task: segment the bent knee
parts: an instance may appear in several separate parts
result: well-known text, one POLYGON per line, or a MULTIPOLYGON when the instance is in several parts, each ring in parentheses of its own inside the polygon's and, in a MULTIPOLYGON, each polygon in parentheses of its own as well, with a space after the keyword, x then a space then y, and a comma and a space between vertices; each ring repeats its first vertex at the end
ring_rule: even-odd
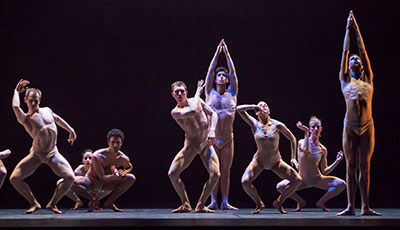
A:
POLYGON ((0 171, 0 176, 6 176, 7 174, 7 170, 5 168, 1 168, 0 171))
POLYGON ((125 180, 130 181, 128 182, 134 183, 136 181, 136 177, 132 174, 130 173, 125 175, 125 180))
POLYGON ((219 172, 213 172, 209 174, 209 177, 214 180, 218 180, 221 176, 221 173, 219 172))
POLYGON ((73 183, 75 180, 75 176, 72 174, 67 174, 69 175, 65 175, 62 179, 63 180, 62 183, 69 184, 73 184, 73 183))

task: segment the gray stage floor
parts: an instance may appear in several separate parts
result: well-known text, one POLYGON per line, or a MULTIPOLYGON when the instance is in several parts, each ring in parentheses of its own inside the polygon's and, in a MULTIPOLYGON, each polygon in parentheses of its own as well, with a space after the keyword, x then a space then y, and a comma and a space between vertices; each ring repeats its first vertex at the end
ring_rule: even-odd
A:
POLYGON ((170 213, 171 209, 126 209, 121 213, 116 213, 110 210, 105 210, 88 213, 85 209, 81 209, 74 211, 65 209, 61 209, 64 213, 60 215, 54 214, 48 210, 44 209, 39 210, 33 214, 27 215, 23 209, 4 209, 0 211, 0 227, 112 227, 122 227, 126 226, 133 227, 208 227, 216 228, 221 227, 293 227, 297 226, 324 227, 337 227, 341 226, 354 227, 385 227, 400 227, 400 209, 375 209, 383 214, 381 217, 371 216, 360 216, 358 209, 356 216, 337 217, 335 214, 342 210, 338 209, 333 209, 329 212, 321 212, 320 209, 305 209, 301 212, 293 212, 288 209, 288 214, 284 215, 280 214, 274 209, 263 209, 260 214, 255 215, 251 214, 252 209, 241 209, 237 211, 225 211, 217 210, 216 213, 210 214, 189 213, 175 214, 170 213))

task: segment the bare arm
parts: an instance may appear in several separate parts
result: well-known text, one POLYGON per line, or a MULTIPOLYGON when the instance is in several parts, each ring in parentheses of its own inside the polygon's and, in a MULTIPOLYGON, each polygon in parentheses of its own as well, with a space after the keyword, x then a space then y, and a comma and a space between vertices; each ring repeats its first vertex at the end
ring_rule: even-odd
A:
POLYGON ((339 75, 339 79, 341 82, 346 81, 348 81, 348 59, 350 44, 350 29, 352 21, 352 11, 350 11, 347 21, 346 30, 344 40, 342 56, 340 70, 339 75))
POLYGON ((27 86, 29 83, 29 81, 21 79, 18 83, 14 91, 13 97, 12 100, 12 108, 19 123, 22 124, 25 122, 27 116, 26 115, 20 107, 20 98, 19 94, 24 92, 28 87, 27 86))
POLYGON ((304 142, 303 140, 301 146, 299 146, 300 150, 303 151, 310 152, 309 136, 310 132, 309 134, 309 128, 306 126, 305 126, 299 121, 296 125, 299 129, 305 132, 304 138, 304 142))
POLYGON ((297 170, 298 168, 298 164, 296 158, 296 139, 292 133, 283 123, 279 123, 277 126, 277 127, 282 134, 290 141, 291 151, 291 162, 292 166, 296 167, 297 170))
POLYGON ((202 92, 202 90, 204 86, 204 81, 199 79, 197 89, 194 97, 189 106, 181 109, 173 109, 171 112, 172 117, 175 119, 182 119, 187 118, 193 116, 202 109, 200 101, 201 100, 200 96, 202 92))
POLYGON ((216 112, 208 105, 202 100, 201 99, 201 104, 205 113, 211 117, 210 124, 210 128, 208 136, 208 138, 215 138, 215 129, 217 124, 218 118, 218 116, 216 112))
POLYGON ((241 105, 237 106, 237 111, 242 118, 247 124, 253 128, 257 121, 256 119, 251 116, 247 113, 247 110, 255 110, 259 109, 257 105, 252 105, 244 104, 246 105, 241 105))
POLYGON ((339 163, 343 158, 343 152, 341 151, 338 152, 336 159, 329 167, 327 164, 327 149, 324 147, 323 146, 322 156, 320 164, 320 168, 323 175, 328 175, 339 163))
POLYGON ((228 50, 228 48, 224 41, 225 40, 222 40, 223 43, 223 47, 222 47, 225 54, 226 59, 229 71, 228 75, 231 89, 236 96, 238 92, 238 81, 236 71, 232 59, 228 50))
POLYGON ((95 156, 92 159, 92 166, 91 164, 92 169, 95 173, 97 177, 98 178, 104 183, 120 180, 122 177, 119 175, 114 174, 108 175, 105 174, 103 167, 100 160, 95 156))
POLYGON ((208 69, 207 75, 205 81, 205 90, 206 94, 208 94, 212 88, 215 80, 215 70, 219 55, 221 52, 222 48, 222 44, 223 38, 220 43, 218 45, 215 53, 212 59, 208 69))
POLYGON ((363 64, 365 75, 363 75, 367 77, 368 78, 363 80, 367 82, 372 85, 373 81, 373 74, 369 58, 366 51, 362 36, 355 18, 353 14, 352 15, 352 26, 354 30, 356 35, 358 48, 359 52, 359 55, 363 64))
POLYGON ((74 130, 66 121, 56 114, 54 113, 52 113, 56 124, 65 130, 69 132, 69 136, 68 141, 72 146, 75 140, 76 140, 77 136, 74 130))

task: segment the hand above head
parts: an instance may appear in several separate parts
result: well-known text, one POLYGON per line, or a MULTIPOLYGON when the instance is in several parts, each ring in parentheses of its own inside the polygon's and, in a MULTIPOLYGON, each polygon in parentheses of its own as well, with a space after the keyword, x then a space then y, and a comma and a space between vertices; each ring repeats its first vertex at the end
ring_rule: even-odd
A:
POLYGON ((297 128, 298 128, 303 131, 306 132, 308 131, 308 127, 305 126, 301 123, 303 122, 298 121, 296 124, 297 128))
POLYGON ((201 80, 198 80, 197 87, 198 91, 199 89, 202 90, 204 88, 205 84, 204 80, 203 79, 199 79, 201 80))
POLYGON ((21 79, 18 83, 15 89, 18 93, 22 93, 28 88, 27 85, 31 83, 27 80, 21 79))
POLYGON ((218 53, 222 52, 224 44, 224 39, 222 39, 218 45, 217 48, 218 53))

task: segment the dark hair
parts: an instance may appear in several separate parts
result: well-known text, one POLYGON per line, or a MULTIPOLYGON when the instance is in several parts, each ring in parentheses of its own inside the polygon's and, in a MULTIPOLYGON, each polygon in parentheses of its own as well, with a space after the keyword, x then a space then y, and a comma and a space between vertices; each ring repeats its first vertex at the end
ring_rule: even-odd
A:
POLYGON ((28 96, 31 91, 32 93, 32 91, 37 93, 39 95, 39 99, 41 99, 42 95, 42 93, 39 89, 35 88, 28 88, 25 93, 25 97, 26 97, 28 96))
POLYGON ((171 92, 173 92, 175 86, 183 86, 185 90, 186 91, 187 91, 187 87, 185 83, 182 81, 174 81, 176 82, 172 83, 171 88, 171 92))
POLYGON ((111 129, 107 134, 107 142, 109 142, 110 138, 113 137, 120 137, 123 142, 124 140, 124 134, 121 130, 114 128, 115 129, 111 129))
POLYGON ((309 124, 313 121, 319 122, 322 126, 322 124, 321 120, 317 117, 313 115, 314 116, 310 117, 309 124))
POLYGON ((93 153, 93 150, 89 149, 84 149, 82 153, 82 158, 86 152, 89 152, 93 153))
POLYGON ((215 75, 216 74, 221 71, 225 72, 226 75, 228 75, 228 70, 224 67, 220 66, 222 67, 217 67, 215 71, 215 75))

